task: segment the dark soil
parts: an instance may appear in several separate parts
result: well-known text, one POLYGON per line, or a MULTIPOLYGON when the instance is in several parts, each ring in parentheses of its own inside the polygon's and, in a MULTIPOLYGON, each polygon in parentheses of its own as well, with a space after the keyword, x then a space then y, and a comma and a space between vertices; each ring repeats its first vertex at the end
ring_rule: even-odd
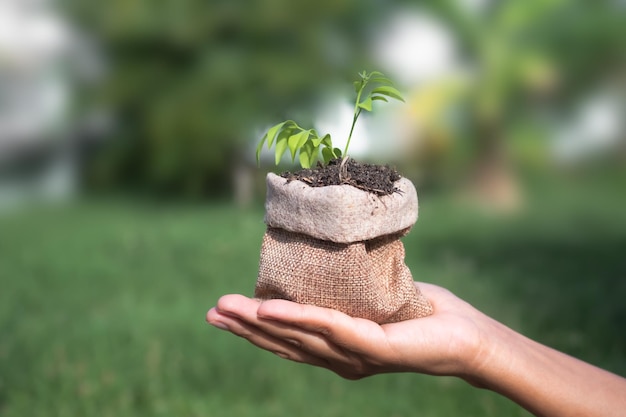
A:
POLYGON ((344 161, 343 159, 336 159, 332 160, 326 165, 318 164, 318 167, 314 169, 305 169, 295 172, 285 172, 280 175, 290 181, 295 180, 299 180, 313 187, 319 187, 331 185, 342 185, 346 184, 370 192, 379 196, 388 195, 400 191, 394 186, 394 182, 401 178, 400 174, 393 168, 385 165, 376 165, 356 162, 354 159, 349 158, 344 161))

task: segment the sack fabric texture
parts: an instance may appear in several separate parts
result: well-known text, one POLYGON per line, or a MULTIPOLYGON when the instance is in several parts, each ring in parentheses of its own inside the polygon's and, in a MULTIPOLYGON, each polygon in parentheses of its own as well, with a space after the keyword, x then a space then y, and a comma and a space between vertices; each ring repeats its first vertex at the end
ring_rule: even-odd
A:
POLYGON ((381 324, 423 317, 432 314, 432 307, 414 283, 410 270, 404 263, 405 251, 400 238, 406 234, 417 219, 417 195, 411 182, 403 178, 397 182, 398 192, 388 196, 379 197, 348 185, 320 187, 311 187, 299 181, 289 181, 270 173, 267 178, 266 221, 268 227, 263 238, 255 297, 262 299, 282 299, 339 310, 353 317, 365 318, 381 324))

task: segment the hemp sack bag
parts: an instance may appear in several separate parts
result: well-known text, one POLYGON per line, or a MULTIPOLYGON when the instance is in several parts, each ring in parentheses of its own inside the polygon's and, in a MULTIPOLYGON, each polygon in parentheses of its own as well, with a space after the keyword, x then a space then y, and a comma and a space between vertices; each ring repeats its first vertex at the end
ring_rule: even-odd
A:
POLYGON ((268 226, 262 241, 258 278, 255 289, 255 297, 261 299, 282 299, 339 310, 353 317, 365 318, 381 324, 428 316, 432 313, 432 307, 414 284, 410 269, 404 264, 405 250, 400 238, 406 234, 417 220, 418 204, 416 189, 408 179, 402 178, 395 183, 398 192, 381 197, 349 185, 335 185, 320 187, 312 187, 298 180, 289 181, 270 172, 267 176, 267 189, 265 222, 268 226))

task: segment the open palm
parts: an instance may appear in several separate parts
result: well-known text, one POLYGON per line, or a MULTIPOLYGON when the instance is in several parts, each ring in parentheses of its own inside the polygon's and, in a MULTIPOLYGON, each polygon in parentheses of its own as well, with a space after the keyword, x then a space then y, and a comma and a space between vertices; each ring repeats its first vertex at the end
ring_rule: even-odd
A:
POLYGON ((258 347, 272 352, 284 358, 330 369, 346 379, 357 379, 379 373, 390 372, 411 371, 437 375, 467 375, 471 373, 469 367, 480 366, 475 360, 480 352, 481 335, 492 320, 443 288, 431 284, 419 283, 420 289, 433 305, 434 314, 428 317, 381 325, 365 319, 353 318, 335 310, 299 304, 283 300, 261 301, 234 294, 221 297, 216 306, 207 313, 207 322, 246 339, 258 347))

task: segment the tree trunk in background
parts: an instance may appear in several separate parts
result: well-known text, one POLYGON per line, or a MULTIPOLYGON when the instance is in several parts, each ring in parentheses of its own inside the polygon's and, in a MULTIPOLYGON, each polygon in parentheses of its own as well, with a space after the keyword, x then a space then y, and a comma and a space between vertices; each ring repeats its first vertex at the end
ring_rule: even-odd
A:
POLYGON ((502 128, 499 123, 484 123, 478 129, 479 135, 477 142, 477 156, 474 168, 471 173, 468 192, 470 201, 488 210, 502 213, 514 211, 520 208, 523 203, 521 185, 509 158, 502 128))
POLYGON ((237 162, 233 165, 234 167, 232 171, 232 183, 234 200, 237 207, 244 208, 248 207, 252 204, 254 197, 254 177, 253 168, 247 163, 239 158, 237 162))

